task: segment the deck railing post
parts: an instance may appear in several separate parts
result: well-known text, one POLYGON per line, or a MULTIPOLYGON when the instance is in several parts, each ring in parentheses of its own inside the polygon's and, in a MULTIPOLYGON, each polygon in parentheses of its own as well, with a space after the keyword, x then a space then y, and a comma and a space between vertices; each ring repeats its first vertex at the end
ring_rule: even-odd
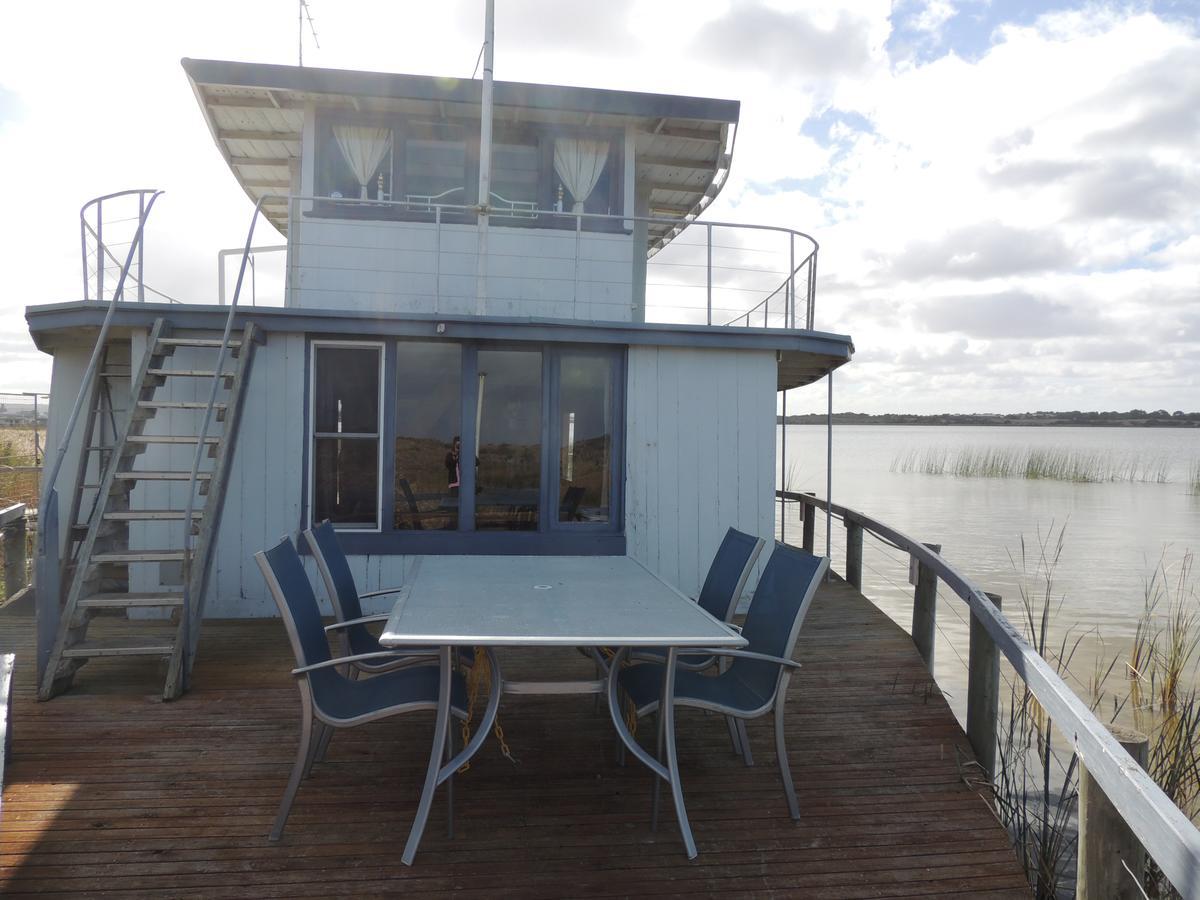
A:
POLYGON ((706 223, 706 238, 707 256, 706 269, 707 273, 706 278, 706 289, 707 325, 712 325, 712 240, 712 223, 706 223))
MULTIPOLYGON (((1142 889, 1146 853, 1128 825, 1097 782, 1091 777, 1081 757, 1079 771, 1079 793, 1078 800, 1079 822, 1076 900, 1134 900, 1145 896, 1142 889)), ((1149 747, 1148 737, 1132 730, 1110 725, 1109 729, 1123 747, 1144 770, 1147 766, 1149 747)))
POLYGON ((862 525, 847 518, 845 522, 846 534, 846 555, 845 578, 850 585, 861 591, 862 587, 862 567, 863 535, 864 531, 862 525))
MULTIPOLYGON (((989 782, 993 782, 996 773, 997 727, 999 713, 1000 655, 997 646, 978 617, 973 615, 970 622, 966 731, 976 757, 989 782)), ((1001 595, 987 592, 987 597, 999 611, 1002 605, 1001 595)))
MULTIPOLYGON (((815 515, 816 507, 811 504, 802 502, 801 508, 802 512, 802 547, 805 551, 810 553, 814 552, 815 542, 815 515)), ((813 492, 804 492, 805 496, 816 497, 813 492)))
MULTIPOLYGON (((914 601, 912 625, 912 638, 931 674, 934 667, 934 656, 936 619, 937 577, 935 571, 918 561, 917 566, 917 575, 914 592, 914 601)), ((936 553, 941 552, 941 544, 928 544, 924 545, 936 553)))

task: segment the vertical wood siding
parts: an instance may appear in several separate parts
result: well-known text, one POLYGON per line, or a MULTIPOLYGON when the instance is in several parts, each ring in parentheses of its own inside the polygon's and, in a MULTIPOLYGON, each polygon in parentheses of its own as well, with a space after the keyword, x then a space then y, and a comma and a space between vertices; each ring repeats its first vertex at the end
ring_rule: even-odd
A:
POLYGON ((694 597, 725 531, 730 526, 768 539, 773 533, 774 449, 776 364, 770 352, 634 347, 629 349, 626 502, 627 551, 661 577, 694 597))

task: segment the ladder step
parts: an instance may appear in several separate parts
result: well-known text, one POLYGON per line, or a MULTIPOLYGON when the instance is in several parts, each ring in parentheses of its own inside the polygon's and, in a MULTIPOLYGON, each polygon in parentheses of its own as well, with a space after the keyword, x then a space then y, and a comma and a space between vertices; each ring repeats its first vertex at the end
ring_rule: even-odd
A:
MULTIPOLYGON (((185 510, 151 509, 105 512, 102 519, 110 521, 182 521, 185 516, 185 510)), ((193 519, 201 519, 203 514, 202 510, 196 509, 192 513, 193 519)))
MULTIPOLYGON (((191 472, 171 471, 127 471, 116 473, 115 478, 121 480, 165 480, 188 481, 191 477, 191 472)), ((198 481, 206 481, 212 478, 212 472, 201 472, 197 474, 198 481)))
POLYGON ((183 561, 186 555, 183 550, 140 550, 136 551, 124 551, 97 553, 92 555, 90 561, 95 564, 129 563, 183 561))
MULTIPOLYGON (((192 347, 205 347, 218 348, 222 346, 222 341, 218 339, 178 338, 160 338, 157 342, 157 346, 192 347)), ((239 340, 230 340, 226 346, 233 349, 241 348, 242 342, 239 340)))
POLYGON ((142 636, 124 636, 120 638, 86 641, 63 650, 62 658, 90 658, 112 656, 170 656, 174 649, 173 643, 160 637, 142 636))
POLYGON ((183 605, 182 590, 176 591, 162 589, 157 592, 113 593, 99 593, 79 600, 77 605, 82 608, 144 608, 179 607, 183 605))
MULTIPOLYGON (((196 444, 199 440, 199 436, 183 435, 129 435, 126 439, 128 443, 147 444, 196 444)), ((220 438, 215 436, 206 436, 203 443, 214 445, 220 443, 220 438)))
POLYGON ((87 452, 113 451, 115 447, 111 445, 91 445, 86 448, 87 452))
MULTIPOLYGON (((163 409, 188 409, 203 410, 207 408, 207 403, 203 401, 152 401, 138 401, 137 405, 144 408, 163 409)), ((227 408, 227 403, 218 402, 213 404, 214 410, 223 410, 227 408)))
POLYGON ((218 373, 213 370, 179 370, 155 368, 153 369, 147 369, 147 375, 167 377, 167 376, 184 377, 209 378, 216 377, 219 373, 222 378, 232 379, 236 376, 236 372, 224 372, 218 373))

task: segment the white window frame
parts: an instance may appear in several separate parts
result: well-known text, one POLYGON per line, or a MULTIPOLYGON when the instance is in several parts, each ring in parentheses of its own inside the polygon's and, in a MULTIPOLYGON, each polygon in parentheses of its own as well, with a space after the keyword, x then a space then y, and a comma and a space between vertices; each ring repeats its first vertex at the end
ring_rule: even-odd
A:
POLYGON ((317 351, 322 348, 373 348, 377 350, 379 359, 377 417, 377 485, 376 518, 374 527, 352 524, 335 524, 335 530, 359 533, 378 533, 382 532, 383 490, 383 452, 385 413, 384 404, 385 400, 386 344, 380 341, 332 340, 311 340, 310 345, 308 380, 308 391, 309 395, 307 436, 309 449, 307 507, 305 519, 314 527, 317 523, 313 519, 315 504, 315 476, 317 432, 315 426, 315 376, 317 351))

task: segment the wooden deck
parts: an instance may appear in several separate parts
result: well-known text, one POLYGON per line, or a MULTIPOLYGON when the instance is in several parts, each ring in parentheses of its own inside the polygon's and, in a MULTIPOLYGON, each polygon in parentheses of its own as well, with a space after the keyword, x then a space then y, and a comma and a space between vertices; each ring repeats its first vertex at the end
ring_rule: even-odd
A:
MULTIPOLYGON (((505 760, 492 740, 455 784, 456 836, 446 837, 444 801, 437 803, 414 867, 398 863, 425 770, 432 713, 341 732, 299 793, 282 843, 266 841, 296 748, 299 706, 285 634, 277 621, 207 621, 191 693, 170 704, 158 700, 163 676, 158 663, 97 659, 80 670, 73 691, 48 703, 37 704, 31 662, 32 620, 0 612, 0 648, 18 652, 12 716, 13 741, 0 810, 0 895, 40 893, 283 897, 386 894, 495 896, 772 895, 817 898, 1029 895, 1008 840, 984 801, 960 777, 959 760, 971 758, 966 739, 904 632, 849 587, 837 582, 821 591, 803 632, 796 657, 805 665, 789 693, 789 748, 804 818, 790 821, 775 767, 769 719, 748 724, 757 766, 748 769, 731 753, 722 721, 684 710, 679 727, 684 790, 701 855, 690 863, 683 853, 666 794, 659 832, 649 831, 650 775, 638 763, 616 767, 608 715, 578 697, 509 699, 500 719, 518 765, 505 760)), ((507 674, 544 666, 591 668, 573 651, 502 655, 507 674)))

